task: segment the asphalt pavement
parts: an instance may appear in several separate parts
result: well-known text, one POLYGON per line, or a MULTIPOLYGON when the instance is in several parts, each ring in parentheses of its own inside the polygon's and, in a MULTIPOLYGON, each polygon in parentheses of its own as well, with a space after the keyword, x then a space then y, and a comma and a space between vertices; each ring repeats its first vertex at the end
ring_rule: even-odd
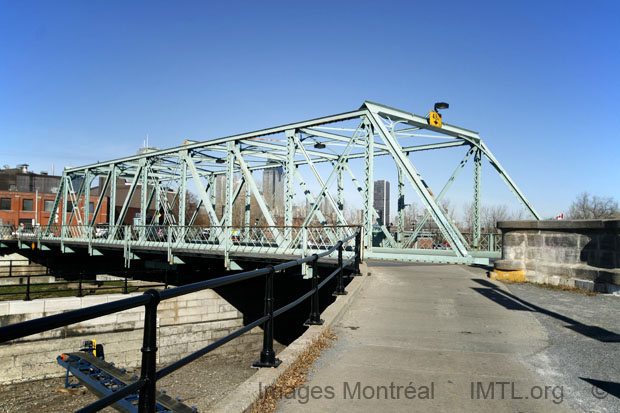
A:
POLYGON ((550 347, 550 335, 531 309, 516 301, 504 284, 486 278, 484 271, 453 265, 430 265, 369 262, 371 275, 335 328, 338 341, 318 359, 308 377, 309 381, 285 397, 278 405, 278 411, 285 412, 401 412, 405 411, 546 412, 574 411, 567 399, 571 396, 563 386, 560 378, 540 370, 550 367, 534 361, 550 347))
POLYGON ((526 362, 535 369, 547 381, 560 384, 564 389, 566 402, 577 411, 615 413, 620 412, 620 296, 602 294, 591 296, 577 292, 553 290, 530 284, 511 284, 507 286, 513 301, 527 308, 542 326, 548 338, 548 345, 540 351, 526 358, 526 362))

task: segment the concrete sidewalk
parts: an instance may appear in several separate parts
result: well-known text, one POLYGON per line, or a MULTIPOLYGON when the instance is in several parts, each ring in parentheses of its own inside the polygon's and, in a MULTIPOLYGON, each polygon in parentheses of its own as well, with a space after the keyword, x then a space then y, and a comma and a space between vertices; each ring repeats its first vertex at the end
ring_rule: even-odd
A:
POLYGON ((502 285, 455 265, 433 265, 376 262, 368 264, 372 275, 334 330, 339 339, 317 361, 307 383, 279 403, 278 412, 344 412, 463 411, 502 412, 531 411, 549 412, 570 410, 565 400, 568 396, 557 384, 543 378, 521 361, 548 345, 544 330, 530 312, 500 304, 503 297, 485 284, 490 282, 503 289, 502 285))

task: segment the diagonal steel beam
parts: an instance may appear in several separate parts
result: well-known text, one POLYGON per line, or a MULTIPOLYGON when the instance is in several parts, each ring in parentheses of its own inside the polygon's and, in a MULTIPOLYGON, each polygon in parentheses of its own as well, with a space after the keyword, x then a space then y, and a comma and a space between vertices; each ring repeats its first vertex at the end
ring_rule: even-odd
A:
POLYGON ((282 243, 282 236, 277 228, 275 228, 276 224, 253 178, 251 173, 248 168, 247 165, 242 156, 237 145, 235 145, 234 150, 235 157, 245 178, 245 180, 253 194, 266 221, 268 226, 273 227, 273 232, 277 242, 280 246, 282 243))
POLYGON ((515 196, 522 204, 526 210, 534 219, 539 220, 541 219, 539 215, 533 207, 525 197, 503 167, 501 165, 488 148, 484 142, 480 141, 479 147, 488 159, 493 167, 495 168, 508 187, 515 196))
POLYGON ((311 169, 321 187, 321 190, 317 198, 318 202, 314 204, 310 212, 304 221, 304 226, 308 225, 317 209, 323 197, 327 198, 335 212, 338 218, 338 221, 347 222, 337 204, 329 192, 329 186, 337 175, 338 171, 342 167, 346 160, 355 138, 355 136, 358 132, 360 127, 358 125, 358 128, 341 155, 339 156, 338 160, 326 182, 324 183, 309 156, 302 144, 297 135, 294 135, 294 138, 303 155, 306 159, 308 165, 311 169))
POLYGON ((127 194, 117 220, 115 224, 115 228, 120 225, 121 225, 124 220, 126 214, 129 207, 130 202, 134 194, 141 174, 143 169, 141 164, 135 171, 131 185, 129 190, 127 194))
MULTIPOLYGON (((89 225, 94 225, 101 208, 103 201, 106 197, 106 193, 110 183, 110 180, 112 173, 111 169, 107 174, 102 188, 100 192, 96 207, 95 207, 92 218, 89 225)), ((110 210, 110 204, 108 207, 108 219, 110 214, 109 208, 110 210)))
POLYGON ((430 210, 433 217, 444 237, 450 244, 453 249, 459 257, 469 255, 467 250, 461 241, 449 219, 439 207, 434 199, 426 189, 420 177, 418 172, 409 159, 403 152, 402 148, 395 138, 390 133, 384 125, 375 108, 370 106, 371 110, 370 119, 374 126, 380 133, 383 140, 390 147, 389 151, 399 167, 403 169, 414 188, 427 209, 430 210))
MULTIPOLYGON (((436 198, 437 202, 441 200, 467 162, 476 149, 473 146, 466 154, 457 167, 453 173, 444 185, 441 191, 436 198)), ((427 210, 425 214, 405 244, 403 248, 408 248, 413 242, 431 215, 427 210)))
MULTIPOLYGON (((188 153, 185 157, 185 161, 195 184, 198 190, 198 194, 203 204, 204 204, 210 219, 211 226, 222 226, 213 207, 208 197, 204 186, 201 180, 201 178, 196 169, 196 167, 190 155, 188 153)), ((213 187, 211 187, 209 191, 213 191, 213 187)))

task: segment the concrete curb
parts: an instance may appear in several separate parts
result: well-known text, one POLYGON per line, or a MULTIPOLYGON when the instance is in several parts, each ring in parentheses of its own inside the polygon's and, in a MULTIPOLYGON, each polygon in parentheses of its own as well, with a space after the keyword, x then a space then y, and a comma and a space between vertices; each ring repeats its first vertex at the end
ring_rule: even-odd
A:
POLYGON ((362 276, 354 277, 347 287, 348 294, 339 296, 321 315, 324 320, 323 325, 310 326, 306 332, 276 356, 283 361, 278 368, 261 369, 231 392, 228 396, 219 402, 211 411, 219 413, 244 412, 259 398, 261 391, 274 384, 281 375, 292 365, 296 362, 300 355, 316 341, 323 333, 334 325, 342 316, 362 288, 367 278, 368 268, 363 262, 360 267, 362 276))

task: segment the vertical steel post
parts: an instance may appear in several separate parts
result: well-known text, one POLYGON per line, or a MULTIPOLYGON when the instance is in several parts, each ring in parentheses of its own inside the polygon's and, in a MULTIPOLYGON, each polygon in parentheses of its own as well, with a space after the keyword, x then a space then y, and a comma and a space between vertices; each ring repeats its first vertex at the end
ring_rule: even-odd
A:
POLYGON ((66 182, 63 186, 62 212, 61 219, 61 250, 64 245, 64 239, 66 234, 67 216, 67 209, 69 202, 69 198, 68 194, 69 190, 69 178, 63 171, 63 177, 62 179, 66 182))
POLYGON ((343 260, 342 256, 343 252, 343 245, 342 241, 339 241, 338 250, 338 264, 339 270, 337 276, 337 284, 336 289, 333 295, 337 296, 338 295, 346 295, 347 293, 344 288, 343 271, 343 260))
POLYGON ((78 293, 77 297, 83 297, 82 283, 83 281, 83 270, 80 270, 79 273, 79 278, 78 293))
POLYGON ((181 165, 181 172, 179 190, 180 192, 178 218, 178 225, 182 227, 186 225, 185 218, 186 209, 187 193, 186 189, 187 173, 187 164, 186 157, 189 156, 187 149, 183 154, 180 159, 181 165))
POLYGON ((245 184, 244 187, 245 194, 244 217, 244 242, 250 242, 251 218, 251 193, 249 185, 245 184))
MULTIPOLYGON (((109 238, 113 237, 115 231, 111 227, 117 225, 116 220, 116 207, 117 171, 116 165, 112 164, 110 167, 110 199, 108 207, 109 225, 111 226, 108 231, 108 236, 109 238)), ((105 194, 100 195, 104 196, 105 194)))
POLYGON ((234 167, 235 153, 234 148, 237 142, 229 141, 227 145, 226 174, 226 187, 224 215, 222 218, 223 225, 225 226, 224 231, 225 236, 224 240, 225 254, 225 265, 226 269, 230 269, 230 261, 229 254, 232 243, 232 217, 233 207, 234 185, 234 167))
POLYGON ((147 222, 148 206, 147 204, 148 200, 148 171, 149 167, 147 159, 143 159, 144 164, 144 168, 142 170, 141 182, 140 201, 140 215, 139 224, 142 228, 141 233, 141 238, 144 238, 145 229, 143 227, 147 225, 148 221, 147 222))
MULTIPOLYGON (((209 199, 211 207, 214 210, 216 206, 216 190, 217 192, 216 183, 216 175, 212 174, 210 174, 208 179, 209 195, 209 199)), ((213 226, 217 224, 218 223, 210 221, 210 225, 213 226)), ((207 208, 208 211, 210 209, 208 208, 207 208)), ((205 207, 206 208, 206 204, 205 207)))
POLYGON ((397 221, 397 241, 400 248, 404 240, 405 214, 405 180, 402 168, 398 167, 398 199, 397 206, 398 212, 397 221))
POLYGON ((13 259, 12 261, 11 259, 9 262, 9 276, 12 276, 13 259))
POLYGON ((30 293, 31 279, 30 275, 27 275, 27 285, 25 301, 29 301, 31 300, 30 293))
POLYGON ((374 196, 374 132, 371 123, 365 118, 364 123, 366 134, 365 157, 365 188, 366 194, 365 199, 363 224, 364 226, 366 238, 366 248, 372 252, 373 222, 374 196))
POLYGON ((354 275, 361 275, 360 267, 361 259, 361 228, 358 227, 358 231, 355 238, 355 251, 354 249, 355 256, 355 260, 354 275))
POLYGON ((90 169, 86 169, 84 177, 84 212, 83 225, 84 227, 83 232, 88 231, 90 232, 88 227, 90 222, 89 218, 90 214, 90 193, 91 177, 91 173, 90 169))
MULTIPOLYGON (((341 217, 344 217, 344 167, 340 167, 337 172, 337 205, 338 209, 337 214, 337 225, 345 225, 345 223, 341 217)), ((344 239, 344 230, 341 228, 338 229, 337 235, 339 239, 344 239)))
POLYGON ((155 185, 155 195, 154 216, 154 223, 157 225, 164 224, 165 226, 165 222, 160 222, 160 211, 162 207, 161 202, 161 198, 162 194, 160 182, 156 182, 155 185))
POLYGON ((275 270, 273 266, 268 266, 269 272, 266 276, 264 314, 269 317, 267 321, 264 324, 263 348, 260 354, 260 359, 253 364, 253 367, 276 367, 282 362, 275 357, 275 352, 273 348, 273 338, 274 330, 273 320, 274 298, 274 282, 275 270))
POLYGON ((296 148, 295 143, 294 130, 286 130, 286 136, 287 138, 285 172, 285 193, 284 195, 285 209, 284 213, 285 241, 288 246, 292 241, 293 209, 293 201, 294 193, 293 188, 295 169, 295 154, 296 148))
POLYGON ((155 412, 156 402, 156 355, 157 349, 156 340, 157 334, 156 330, 157 318, 157 307, 160 301, 160 295, 157 290, 151 289, 143 293, 151 296, 151 299, 145 307, 145 318, 143 336, 141 372, 141 379, 145 381, 145 384, 140 391, 138 404, 139 412, 143 413, 147 413, 155 412))
POLYGON ((310 305, 311 303, 311 308, 309 317, 303 325, 322 325, 324 321, 320 317, 319 293, 318 284, 319 275, 318 268, 318 258, 319 258, 317 254, 313 254, 312 269, 312 288, 314 292, 311 298, 310 305))
POLYGON ((127 269, 125 269, 124 272, 124 285, 123 294, 128 294, 128 276, 127 269))
POLYGON ((481 197, 481 167, 482 153, 480 149, 477 149, 474 155, 474 197, 473 204, 473 244, 474 248, 479 248, 480 244, 481 228, 481 221, 480 223, 481 215, 480 207, 481 197))

